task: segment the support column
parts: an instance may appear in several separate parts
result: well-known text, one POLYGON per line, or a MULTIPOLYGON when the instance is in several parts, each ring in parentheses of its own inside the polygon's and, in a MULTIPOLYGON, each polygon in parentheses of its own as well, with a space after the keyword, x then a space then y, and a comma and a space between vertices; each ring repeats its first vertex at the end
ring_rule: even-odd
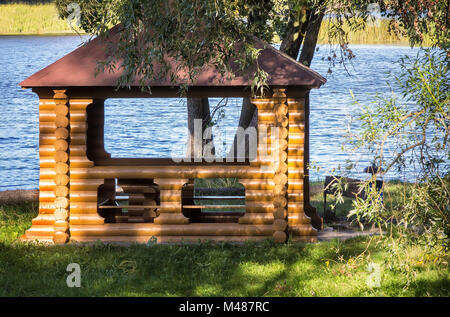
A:
POLYGON ((289 112, 288 161, 288 188, 287 192, 288 202, 288 230, 294 240, 307 241, 314 241, 318 232, 312 227, 310 218, 305 213, 305 166, 305 115, 304 98, 288 98, 287 103, 289 112))
POLYGON ((274 162, 274 186, 273 193, 274 219, 273 228, 274 230, 273 237, 275 241, 281 243, 286 242, 287 238, 286 230, 287 228, 287 221, 286 221, 288 202, 287 196, 288 176, 287 156, 288 146, 288 128, 289 124, 288 111, 288 107, 286 101, 285 89, 275 89, 273 95, 274 109, 274 127, 273 132, 276 143, 272 145, 273 154, 272 155, 274 162))
MULTIPOLYGON (((273 214, 273 163, 271 147, 271 129, 274 125, 274 114, 273 110, 274 104, 272 98, 253 98, 249 101, 257 108, 258 119, 257 126, 257 154, 255 159, 250 162, 250 166, 260 168, 261 172, 258 178, 251 179, 241 178, 238 181, 243 184, 245 188, 245 192, 246 214, 238 219, 240 224, 249 224, 258 225, 265 224, 269 225, 273 224, 274 219, 273 214), (263 176, 269 174, 269 177, 263 176)), ((250 147, 256 145, 250 143, 250 147)))
POLYGON ((56 244, 65 244, 69 239, 69 225, 68 221, 69 217, 69 171, 69 150, 70 136, 69 132, 70 126, 68 101, 69 100, 65 90, 54 90, 55 94, 53 98, 55 103, 55 141, 54 145, 55 151, 55 201, 54 199, 55 210, 54 215, 55 221, 53 226, 54 228, 53 242, 56 244))
MULTIPOLYGON (((90 129, 88 121, 88 107, 95 106, 93 99, 70 99, 70 135, 71 139, 70 148, 70 225, 102 225, 105 219, 99 215, 97 206, 98 202, 98 187, 104 183, 104 179, 95 179, 89 174, 90 168, 94 166, 94 162, 90 160, 87 156, 88 130, 90 129)), ((93 130, 97 129, 92 122, 93 130)))
POLYGON ((158 178, 153 180, 155 184, 159 185, 160 193, 160 208, 158 208, 159 216, 154 219, 155 224, 189 224, 189 218, 186 218, 182 213, 182 188, 184 184, 188 183, 189 179, 184 179, 158 178))

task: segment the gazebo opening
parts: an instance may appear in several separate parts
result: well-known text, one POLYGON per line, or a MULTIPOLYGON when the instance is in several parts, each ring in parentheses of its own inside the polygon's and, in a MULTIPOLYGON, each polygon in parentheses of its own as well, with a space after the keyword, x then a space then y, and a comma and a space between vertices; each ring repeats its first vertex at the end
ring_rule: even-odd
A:
POLYGON ((105 219, 105 223, 143 223, 147 222, 152 223, 158 215, 158 210, 160 203, 160 193, 159 186, 154 183, 152 179, 129 179, 105 179, 104 184, 99 186, 98 191, 98 214, 105 219))
POLYGON ((245 187, 241 184, 237 178, 208 178, 206 179, 191 179, 182 187, 182 212, 185 217, 189 218, 191 223, 238 223, 240 217, 244 216, 246 211, 245 194, 245 187))

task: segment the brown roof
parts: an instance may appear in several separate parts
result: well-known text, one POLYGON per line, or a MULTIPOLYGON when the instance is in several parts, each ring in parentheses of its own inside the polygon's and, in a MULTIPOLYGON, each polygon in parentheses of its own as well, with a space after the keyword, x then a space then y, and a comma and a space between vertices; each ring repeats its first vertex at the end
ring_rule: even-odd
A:
MULTIPOLYGON (((122 72, 120 68, 112 72, 96 72, 98 61, 105 60, 107 43, 103 38, 96 38, 32 75, 20 83, 23 88, 44 87, 115 87, 122 72)), ((258 62, 261 68, 269 74, 268 86, 283 86, 317 88, 326 82, 322 76, 269 45, 259 54, 258 62)), ((250 86, 252 77, 244 74, 236 75, 232 80, 224 79, 213 66, 206 66, 203 72, 197 77, 195 82, 188 85, 192 87, 243 87, 250 86)), ((168 75, 166 79, 150 81, 150 87, 176 87, 182 83, 172 82, 168 75)), ((255 46, 263 48, 264 43, 258 40, 255 46)), ((131 86, 139 87, 139 80, 136 79, 131 86)), ((118 35, 111 32, 113 41, 118 35)))

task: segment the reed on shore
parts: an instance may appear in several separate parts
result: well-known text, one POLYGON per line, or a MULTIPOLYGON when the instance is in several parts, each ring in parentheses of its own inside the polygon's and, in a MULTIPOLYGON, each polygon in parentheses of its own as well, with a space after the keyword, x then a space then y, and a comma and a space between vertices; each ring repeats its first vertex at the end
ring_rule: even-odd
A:
POLYGON ((4 4, 0 5, 0 35, 40 35, 63 34, 75 34, 66 21, 59 19, 55 5, 53 3, 37 4, 13 3, 15 4, 4 4))
MULTIPOLYGON (((41 3, 37 4, 19 3, 12 3, 10 4, 0 4, 0 35, 43 35, 66 34, 76 34, 65 21, 58 17, 57 11, 54 3, 41 3)), ((405 37, 399 37, 389 32, 389 20, 381 19, 369 25, 363 30, 349 32, 349 43, 354 44, 385 44, 408 45, 408 39, 405 37)), ((329 43, 329 34, 328 30, 332 24, 330 20, 325 20, 320 30, 318 42, 321 44, 329 43)), ((344 29, 348 30, 348 26, 344 26, 344 29)), ((427 47, 427 38, 424 44, 427 47)))

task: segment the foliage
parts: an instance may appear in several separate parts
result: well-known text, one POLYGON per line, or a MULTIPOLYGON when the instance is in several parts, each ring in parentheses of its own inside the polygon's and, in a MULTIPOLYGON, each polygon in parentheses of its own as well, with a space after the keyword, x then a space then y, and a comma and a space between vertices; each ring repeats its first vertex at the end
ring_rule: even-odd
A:
POLYGON ((387 226, 393 223, 400 224, 406 230, 402 233, 417 237, 418 242, 424 242, 427 246, 448 249, 449 245, 450 181, 450 164, 449 135, 450 115, 449 65, 446 51, 427 49, 415 58, 403 58, 400 62, 402 72, 396 76, 396 87, 402 94, 401 98, 393 96, 389 98, 379 96, 374 104, 364 107, 360 115, 355 119, 362 127, 361 131, 349 134, 350 143, 354 150, 372 153, 374 164, 385 168, 381 174, 385 174, 394 168, 409 173, 415 180, 396 214, 388 213, 379 194, 374 188, 367 188, 374 183, 375 175, 365 182, 365 191, 369 194, 367 199, 360 198, 355 200, 353 214, 360 219, 365 218, 381 225, 387 226))

